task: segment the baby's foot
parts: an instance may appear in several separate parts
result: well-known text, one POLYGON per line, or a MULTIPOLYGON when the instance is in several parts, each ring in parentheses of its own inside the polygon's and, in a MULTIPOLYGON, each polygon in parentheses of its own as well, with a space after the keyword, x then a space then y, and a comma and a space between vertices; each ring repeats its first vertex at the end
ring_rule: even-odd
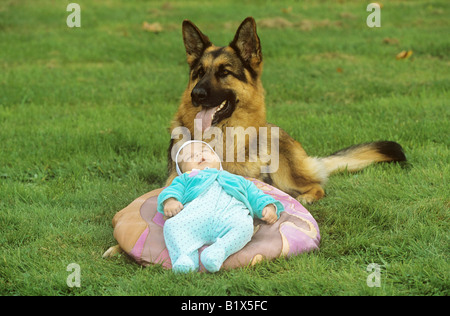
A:
POLYGON ((186 273, 191 272, 196 270, 196 268, 194 262, 186 255, 181 255, 172 266, 172 270, 176 273, 186 273))
POLYGON ((201 261, 206 270, 213 273, 219 271, 222 265, 226 258, 225 257, 225 251, 221 248, 211 246, 207 248, 201 253, 201 261))

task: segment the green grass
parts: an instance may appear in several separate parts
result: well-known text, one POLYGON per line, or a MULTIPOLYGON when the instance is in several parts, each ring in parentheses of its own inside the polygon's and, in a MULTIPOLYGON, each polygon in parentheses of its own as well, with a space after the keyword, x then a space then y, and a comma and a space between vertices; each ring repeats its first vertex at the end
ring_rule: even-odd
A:
POLYGON ((66 2, 7 0, 0 5, 0 295, 393 295, 449 295, 449 101, 449 1, 383 1, 381 29, 366 27, 366 3, 359 1, 266 1, 210 1, 203 5, 196 1, 173 1, 168 5, 158 1, 77 1, 81 6, 82 27, 76 30, 66 27, 66 2), (320 251, 217 274, 176 275, 158 266, 143 268, 124 255, 102 260, 102 252, 115 243, 110 222, 114 214, 140 195, 163 185, 166 177, 166 152, 170 137, 168 127, 188 78, 181 35, 181 21, 190 18, 219 46, 230 42, 240 22, 251 14, 258 22, 279 17, 291 23, 289 27, 259 25, 258 31, 262 42, 265 66, 262 80, 265 86, 268 120, 281 126, 304 146, 310 155, 323 156, 352 144, 385 139, 397 141, 404 146, 409 163, 406 167, 395 165, 376 165, 356 174, 345 173, 331 177, 326 187, 327 197, 308 207, 319 223, 322 239, 320 251), (68 288, 66 266, 73 262, 81 266, 81 288, 68 288), (381 265, 381 287, 368 288, 366 267, 372 262, 381 265), (159 35, 142 31, 143 21, 161 23, 164 29, 159 35), (408 60, 395 60, 401 50, 412 50, 413 54, 408 60))

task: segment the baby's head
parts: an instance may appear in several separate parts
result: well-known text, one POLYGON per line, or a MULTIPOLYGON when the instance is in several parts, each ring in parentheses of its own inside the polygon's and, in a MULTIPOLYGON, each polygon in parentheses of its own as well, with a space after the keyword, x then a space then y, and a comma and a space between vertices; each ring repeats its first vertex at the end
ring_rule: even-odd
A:
POLYGON ((219 157, 214 151, 210 145, 205 142, 201 141, 194 140, 192 141, 188 141, 181 146, 177 153, 176 158, 176 167, 178 175, 182 175, 182 173, 196 169, 202 170, 206 168, 214 168, 220 170, 222 170, 221 162, 219 157))

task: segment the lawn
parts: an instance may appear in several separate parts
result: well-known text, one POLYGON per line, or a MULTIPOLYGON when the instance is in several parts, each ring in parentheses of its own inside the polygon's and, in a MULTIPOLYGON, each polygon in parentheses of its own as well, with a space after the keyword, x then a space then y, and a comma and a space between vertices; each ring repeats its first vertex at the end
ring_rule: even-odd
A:
POLYGON ((230 1, 141 1, 137 0, 77 1, 81 7, 81 28, 69 28, 66 23, 68 1, 33 1, 5 0, 0 6, 0 295, 396 295, 449 295, 449 178, 450 20, 450 4, 447 0, 424 1, 382 1, 380 28, 366 26, 368 1, 230 1), (307 207, 318 222, 322 238, 320 251, 215 274, 176 275, 158 266, 143 268, 124 255, 102 260, 102 253, 115 243, 111 221, 113 216, 137 197, 164 184, 167 174, 168 127, 187 83, 188 73, 181 33, 182 19, 190 19, 202 29, 216 45, 228 45, 241 21, 248 16, 254 16, 258 24, 265 65, 262 79, 265 87, 268 121, 279 125, 302 144, 311 156, 324 156, 344 147, 374 140, 394 140, 402 145, 409 161, 407 165, 377 164, 355 174, 343 173, 331 177, 326 187, 327 197, 307 207), (68 287, 66 280, 71 272, 65 269, 73 262, 81 268, 81 287, 68 287), (379 287, 369 287, 367 266, 373 262, 381 267, 379 287), (162 31, 155 33, 142 27, 144 22, 161 24, 162 31), (411 50, 413 55, 404 59, 395 59, 398 53, 411 50))

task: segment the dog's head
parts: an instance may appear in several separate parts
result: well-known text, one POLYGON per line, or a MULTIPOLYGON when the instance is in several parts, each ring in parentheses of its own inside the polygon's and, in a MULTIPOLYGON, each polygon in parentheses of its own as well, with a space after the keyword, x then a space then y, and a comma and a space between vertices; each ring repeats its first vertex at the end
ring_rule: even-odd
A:
POLYGON ((190 67, 190 79, 185 98, 190 98, 189 102, 197 111, 195 118, 201 120, 203 131, 223 121, 230 117, 241 108, 244 107, 247 114, 258 111, 265 115, 265 111, 262 99, 263 93, 260 78, 262 70, 262 58, 260 41, 256 31, 256 24, 254 19, 249 17, 241 23, 232 42, 227 47, 218 47, 213 45, 207 36, 202 33, 193 23, 187 20, 183 21, 183 36, 187 57, 187 61, 190 67), (252 109, 248 104, 255 104, 255 101, 259 108, 252 109))

